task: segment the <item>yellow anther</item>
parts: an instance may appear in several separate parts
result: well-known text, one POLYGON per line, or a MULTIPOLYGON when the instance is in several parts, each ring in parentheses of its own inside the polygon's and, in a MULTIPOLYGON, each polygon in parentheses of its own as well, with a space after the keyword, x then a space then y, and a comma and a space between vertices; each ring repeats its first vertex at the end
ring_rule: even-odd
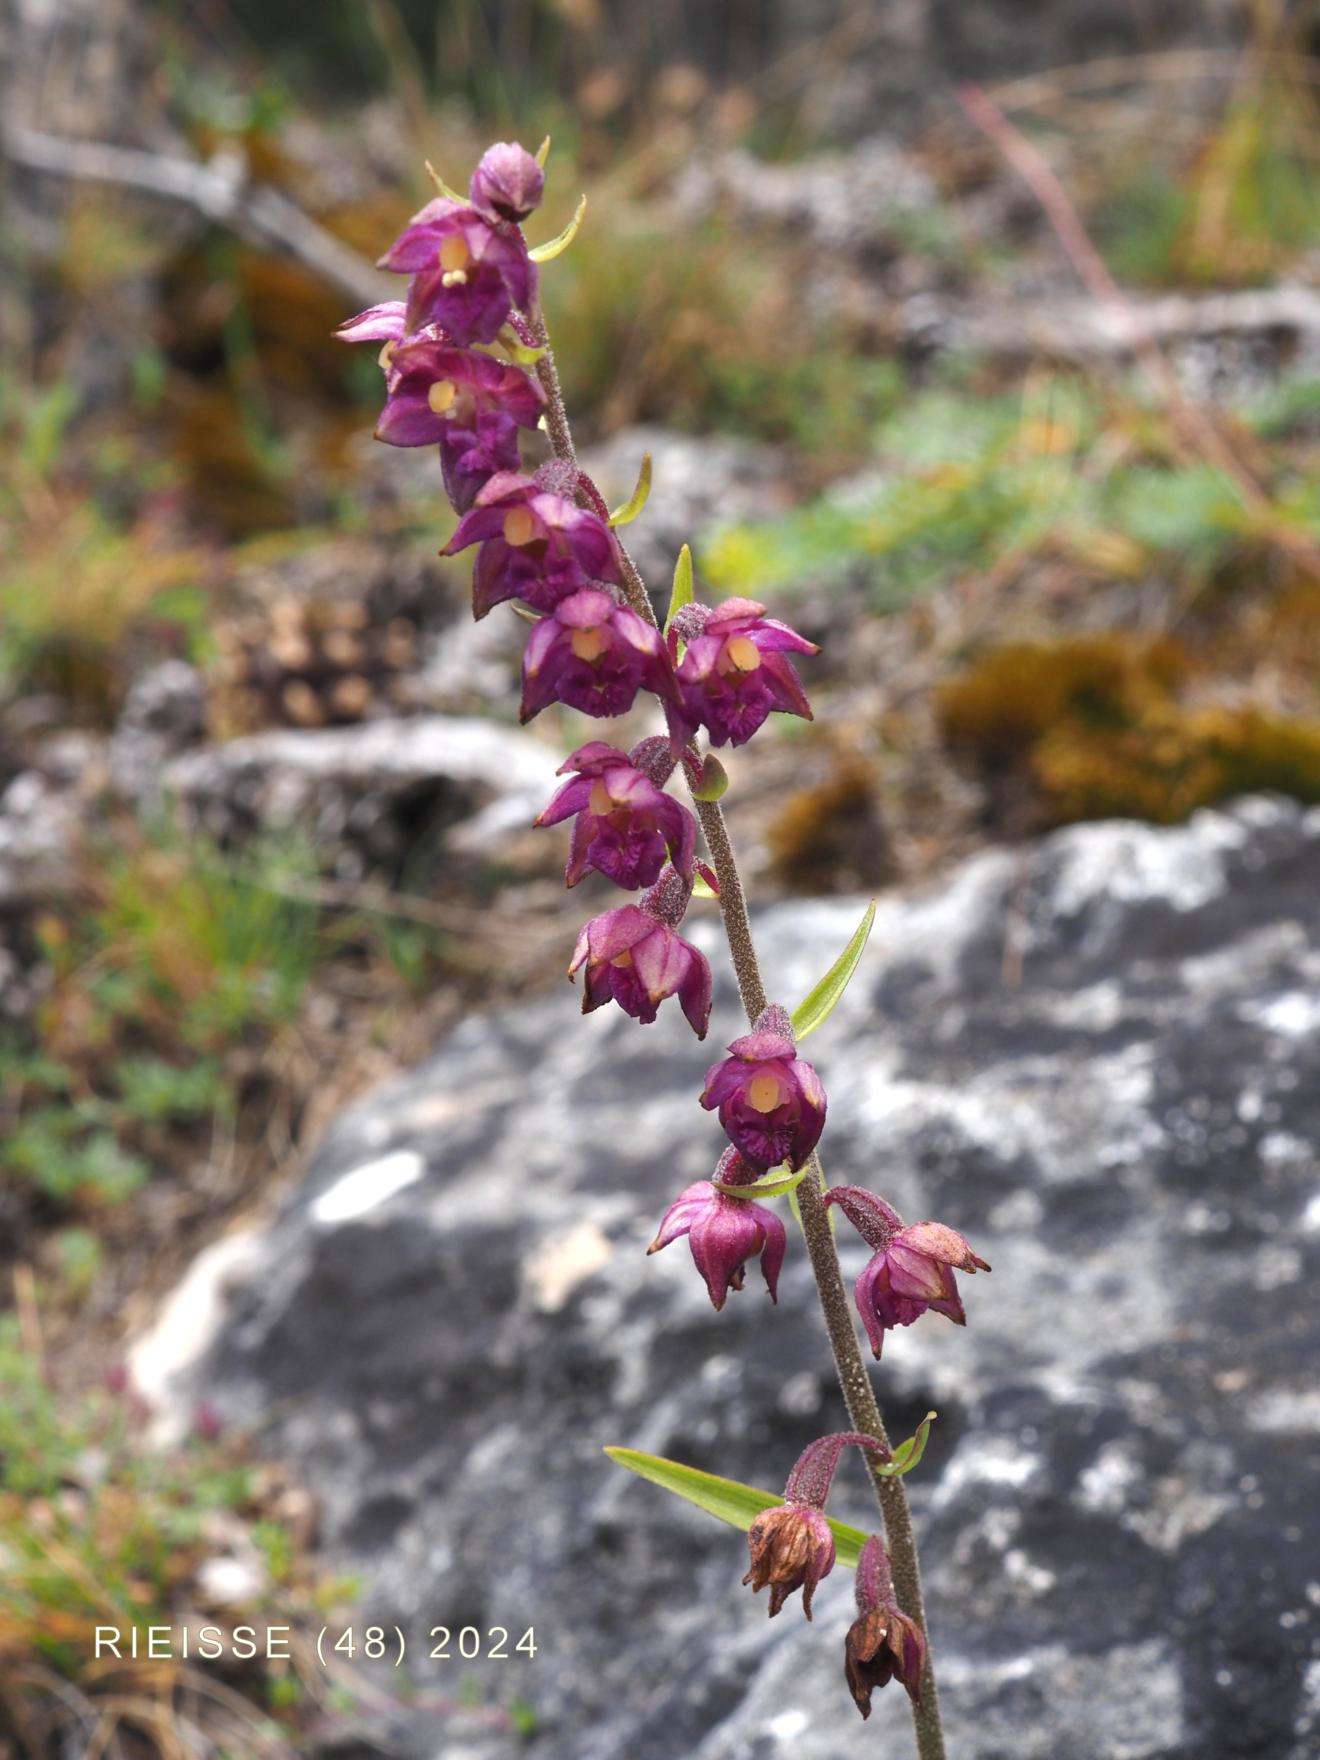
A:
POLYGON ((754 642, 746 636, 738 635, 730 638, 725 647, 725 654, 732 666, 742 673, 754 672, 761 664, 761 656, 754 642))
POLYGON ((457 395, 457 386, 451 380, 442 380, 431 384, 427 394, 427 403, 434 414, 444 414, 453 404, 457 395))
POLYGON ((630 968, 633 964, 632 952, 626 949, 623 952, 616 956, 609 962, 612 966, 620 968, 630 968))
POLYGON ((385 343, 378 354, 378 363, 382 370, 388 370, 393 358, 397 345, 396 341, 390 340, 385 343))
POLYGON ((782 1103, 783 1097, 781 1083, 773 1073, 763 1072, 752 1079, 746 1091, 747 1102, 759 1113, 767 1114, 773 1111, 782 1103))
POLYGON ((441 278, 443 287, 447 289, 453 286, 466 284, 468 278, 465 270, 452 270, 444 273, 441 278))
POLYGON ((533 542, 537 531, 537 523, 534 517, 526 507, 518 506, 509 510, 505 515, 502 528, 505 541, 513 547, 521 547, 533 542))
POLYGON ((614 803, 602 781, 598 779, 593 782, 589 797, 589 806, 592 813, 598 816, 607 816, 614 810, 614 803))
POLYGON ((574 630, 570 643, 572 651, 577 658, 590 662, 596 660, 605 650, 608 644, 606 636, 597 628, 574 630))

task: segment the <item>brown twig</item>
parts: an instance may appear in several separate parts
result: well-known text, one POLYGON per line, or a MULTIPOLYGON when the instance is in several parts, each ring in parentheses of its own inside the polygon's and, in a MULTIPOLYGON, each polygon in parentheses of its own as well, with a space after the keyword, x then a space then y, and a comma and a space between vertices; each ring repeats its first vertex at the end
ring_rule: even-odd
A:
POLYGON ((74 180, 111 184, 180 203, 263 246, 297 258, 330 285, 365 307, 382 299, 387 284, 371 265, 280 192, 249 180, 242 154, 223 148, 205 164, 100 142, 66 139, 13 123, 0 133, 0 150, 11 161, 31 170, 74 180))
MULTIPOLYGON (((1188 397, 1138 307, 1124 294, 1094 245, 1066 191, 1046 159, 981 87, 966 83, 956 93, 963 112, 1019 174, 1035 196, 1081 281, 1097 303, 1108 309, 1126 337, 1140 368, 1166 411, 1177 435, 1192 453, 1233 479, 1252 511, 1266 517, 1275 511, 1270 497, 1234 452, 1208 411, 1188 397)), ((1270 532, 1278 546, 1309 571, 1320 570, 1320 547, 1275 521, 1270 532)))

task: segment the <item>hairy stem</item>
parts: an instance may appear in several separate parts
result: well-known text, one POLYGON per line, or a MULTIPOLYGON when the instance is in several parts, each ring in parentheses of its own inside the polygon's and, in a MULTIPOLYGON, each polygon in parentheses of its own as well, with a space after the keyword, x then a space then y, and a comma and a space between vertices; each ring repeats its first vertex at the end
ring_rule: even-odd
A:
MULTIPOLYGON (((801 1223, 840 1386, 852 1428, 876 1438, 889 1451, 889 1440, 858 1342, 827 1211, 823 1199, 824 1177, 818 1156, 812 1154, 809 1177, 796 1189, 801 1223)), ((876 1459, 866 1456, 883 1519, 899 1604, 927 1636, 927 1661, 919 1705, 912 1708, 919 1760, 946 1760, 931 1649, 926 1625, 917 1548, 903 1480, 875 1474, 876 1459)), ((768 1004, 754 944, 743 887, 720 804, 692 798, 719 883, 721 912, 743 1007, 751 1025, 768 1004)), ((576 453, 543 315, 539 308, 527 315, 536 345, 545 349, 535 368, 547 398, 546 426, 555 455, 576 465, 576 453)), ((624 589, 631 607, 654 627, 658 624, 647 589, 625 546, 619 542, 624 589)))

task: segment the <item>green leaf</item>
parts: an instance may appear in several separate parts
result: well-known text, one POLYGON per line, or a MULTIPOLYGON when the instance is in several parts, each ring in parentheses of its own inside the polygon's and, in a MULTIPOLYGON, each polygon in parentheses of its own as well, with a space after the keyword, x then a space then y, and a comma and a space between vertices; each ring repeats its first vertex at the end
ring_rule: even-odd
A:
POLYGON ((857 930, 836 962, 793 1012, 792 1022, 797 1039, 801 1040, 821 1026, 839 1001, 862 955, 872 928, 876 911, 876 901, 872 899, 857 930))
POLYGON ((670 603, 663 630, 667 634, 677 612, 692 601, 694 596, 694 579, 692 557, 690 547, 685 543, 680 550, 675 569, 670 603))
MULTIPOLYGON (((746 1532, 759 1513, 782 1504, 785 1498, 660 1457, 625 1448, 608 1447, 603 1451, 614 1461, 730 1525, 746 1532)), ((835 1538, 838 1562, 850 1568, 855 1568, 867 1535, 854 1527, 827 1518, 835 1538)))
POLYGON ((583 221, 587 207, 587 198, 585 194, 581 198, 573 217, 565 228, 553 239, 541 245, 531 248, 528 254, 533 262, 542 263, 555 259, 565 251, 574 239, 583 221))
POLYGON ((691 791, 695 799, 705 802, 714 802, 720 800, 727 791, 729 784, 729 777, 721 762, 713 755, 707 755, 702 764, 702 779, 700 785, 693 785, 691 791))
POLYGON ((628 524, 635 520, 645 507, 651 491, 653 463, 651 453, 644 452, 635 488, 629 500, 611 513, 608 522, 611 527, 628 524))
POLYGON ((781 1174, 773 1170, 761 1176, 755 1181, 741 1186, 727 1185, 715 1180, 711 1182, 718 1191, 734 1196, 752 1198, 775 1196, 793 1192, 806 1176, 809 1169, 805 1167, 796 1173, 781 1174))

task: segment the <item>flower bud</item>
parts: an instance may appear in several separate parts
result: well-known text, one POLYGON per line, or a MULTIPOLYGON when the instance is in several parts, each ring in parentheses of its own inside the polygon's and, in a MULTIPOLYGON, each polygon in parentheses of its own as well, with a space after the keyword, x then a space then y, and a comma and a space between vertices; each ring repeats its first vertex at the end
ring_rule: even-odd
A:
POLYGON ((544 173, 538 161, 518 143, 498 142, 488 148, 474 171, 470 185, 470 200, 477 213, 490 220, 520 223, 541 204, 544 186, 544 173))

